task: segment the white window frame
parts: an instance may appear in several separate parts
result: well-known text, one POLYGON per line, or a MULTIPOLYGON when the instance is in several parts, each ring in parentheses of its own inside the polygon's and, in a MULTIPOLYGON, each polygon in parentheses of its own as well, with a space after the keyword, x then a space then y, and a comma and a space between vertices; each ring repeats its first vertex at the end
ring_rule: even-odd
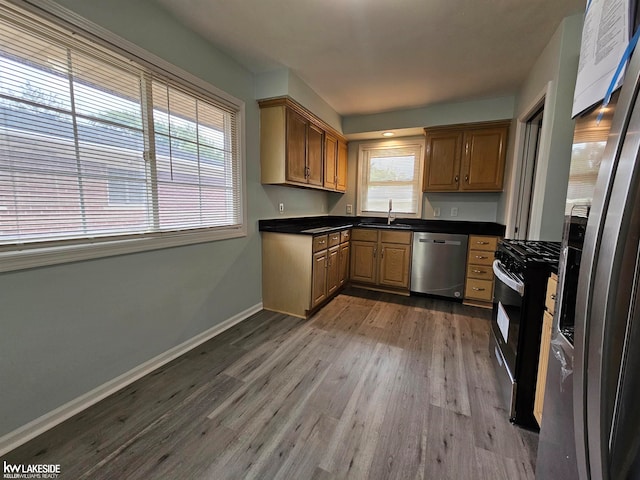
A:
POLYGON ((71 31, 159 73, 179 84, 184 85, 199 94, 212 99, 234 110, 237 120, 236 149, 239 159, 240 170, 239 176, 241 224, 233 227, 217 227, 169 232, 159 232, 142 236, 131 235, 126 238, 111 239, 105 238, 88 238, 82 243, 66 244, 54 241, 34 244, 14 245, 7 250, 0 249, 0 272, 4 272, 65 263, 201 243, 247 236, 245 117, 245 102, 215 87, 199 78, 59 5, 50 0, 10 0, 17 6, 58 24, 71 31))
POLYGON ((418 190, 417 211, 415 214, 392 212, 393 218, 421 218, 423 202, 422 181, 424 165, 424 139, 407 139, 383 140, 366 143, 359 145, 358 158, 357 204, 357 215, 369 217, 387 217, 389 211, 371 211, 363 210, 362 206, 365 204, 364 197, 367 191, 365 174, 366 168, 365 163, 368 159, 369 153, 378 150, 383 150, 403 148, 414 150, 416 153, 416 159, 418 162, 418 173, 417 178, 413 182, 418 190))

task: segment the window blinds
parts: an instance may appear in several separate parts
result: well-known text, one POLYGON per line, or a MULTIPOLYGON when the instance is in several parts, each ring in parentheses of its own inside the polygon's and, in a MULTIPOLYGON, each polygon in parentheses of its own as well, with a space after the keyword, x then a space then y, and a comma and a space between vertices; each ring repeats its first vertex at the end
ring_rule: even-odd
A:
POLYGON ((125 237, 208 228, 233 228, 243 223, 241 165, 238 145, 238 111, 176 82, 45 21, 4 5, 0 17, 0 246, 39 242, 81 242, 91 239, 125 237))

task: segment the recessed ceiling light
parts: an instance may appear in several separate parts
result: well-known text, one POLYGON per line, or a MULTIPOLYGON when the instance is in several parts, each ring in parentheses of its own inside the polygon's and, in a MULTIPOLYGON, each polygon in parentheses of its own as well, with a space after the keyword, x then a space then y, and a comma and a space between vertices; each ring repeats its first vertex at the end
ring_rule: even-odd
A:
POLYGON ((382 136, 387 137, 395 136, 394 135, 394 133, 389 131, 385 132, 384 133, 383 131, 382 136))

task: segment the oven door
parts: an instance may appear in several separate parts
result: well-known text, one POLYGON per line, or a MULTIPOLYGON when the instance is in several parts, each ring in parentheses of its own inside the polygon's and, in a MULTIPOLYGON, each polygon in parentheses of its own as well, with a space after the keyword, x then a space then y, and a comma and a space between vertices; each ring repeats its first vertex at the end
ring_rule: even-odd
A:
POLYGON ((517 387, 516 365, 518 352, 518 340, 524 292, 524 283, 506 270, 499 260, 495 260, 493 266, 495 279, 492 320, 491 325, 490 352, 496 371, 502 395, 512 420, 515 415, 515 398, 517 387))

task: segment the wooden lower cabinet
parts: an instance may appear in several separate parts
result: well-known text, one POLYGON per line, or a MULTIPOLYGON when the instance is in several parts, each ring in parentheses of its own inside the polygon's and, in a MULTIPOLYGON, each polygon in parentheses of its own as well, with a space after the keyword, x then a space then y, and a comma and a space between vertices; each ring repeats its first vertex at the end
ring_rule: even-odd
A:
POLYGON ((406 289, 409 289, 410 264, 411 260, 411 245, 404 245, 385 243, 381 243, 379 284, 383 285, 406 289))
POLYGON ((340 246, 338 245, 327 250, 327 271, 326 286, 327 296, 331 296, 337 291, 340 286, 340 246))
POLYGON ((328 272, 327 263, 328 257, 327 250, 324 250, 317 253, 313 254, 313 265, 312 288, 312 297, 311 308, 315 307, 327 299, 327 284, 328 272))
POLYGON ((346 243, 340 244, 339 263, 340 264, 339 271, 339 286, 344 286, 349 279, 349 275, 350 245, 348 242, 348 236, 346 243))
POLYGON ((467 268, 466 273, 464 302, 470 304, 483 307, 491 308, 492 304, 494 281, 494 276, 492 266, 497 245, 498 237, 492 236, 470 235, 468 243, 467 268))
POLYGON ((357 241, 353 240, 351 243, 351 280, 356 282, 365 283, 370 283, 375 284, 377 279, 377 242, 363 241, 357 241))
POLYGON ((356 229, 352 230, 351 255, 351 271, 350 278, 353 283, 365 286, 383 288, 408 294, 411 263, 411 249, 412 233, 408 232, 388 230, 369 229, 356 229))
POLYGON ((540 349, 534 406, 534 416, 541 427, 543 408, 546 382, 547 375, 553 324, 553 317, 555 309, 555 303, 557 288, 557 275, 552 274, 548 279, 545 303, 545 310, 543 316, 543 322, 540 349))
POLYGON ((262 232, 262 281, 263 305, 265 309, 304 318, 337 293, 348 277, 349 253, 350 253, 349 242, 350 234, 345 230, 336 234, 309 236, 309 235, 262 232), (337 237, 338 242, 333 245, 337 237))

